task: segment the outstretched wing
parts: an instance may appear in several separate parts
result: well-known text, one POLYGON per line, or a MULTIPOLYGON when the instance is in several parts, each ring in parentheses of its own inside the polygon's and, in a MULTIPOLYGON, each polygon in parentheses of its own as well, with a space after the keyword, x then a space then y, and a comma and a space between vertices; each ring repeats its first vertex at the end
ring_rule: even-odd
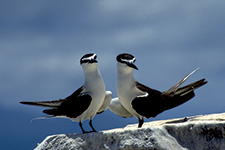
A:
POLYGON ((56 108, 51 109, 47 109, 43 111, 45 113, 49 115, 56 116, 65 116, 71 118, 75 118, 79 116, 84 112, 87 110, 90 105, 92 101, 92 99, 91 95, 87 93, 83 93, 76 97, 70 98, 62 102, 60 106, 56 108))

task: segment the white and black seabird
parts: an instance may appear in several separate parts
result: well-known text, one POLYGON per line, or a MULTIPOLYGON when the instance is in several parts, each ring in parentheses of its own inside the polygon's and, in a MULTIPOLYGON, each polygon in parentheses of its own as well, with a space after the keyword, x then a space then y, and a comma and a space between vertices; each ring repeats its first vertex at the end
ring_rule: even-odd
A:
POLYGON ((203 79, 187 85, 183 87, 180 87, 182 83, 186 81, 189 76, 195 72, 198 68, 189 74, 188 74, 175 85, 165 92, 161 92, 157 90, 148 87, 140 83, 134 79, 133 73, 133 69, 139 70, 134 63, 136 59, 130 54, 124 53, 117 56, 117 80, 116 84, 117 90, 117 98, 113 98, 109 106, 109 109, 116 114, 122 117, 130 117, 135 116, 139 121, 138 127, 142 127, 144 122, 144 118, 148 118, 155 117, 159 114, 166 110, 173 108, 182 104, 189 100, 195 96, 194 90, 206 84, 208 82, 203 79))
POLYGON ((65 117, 70 119, 73 121, 79 122, 79 125, 83 133, 88 133, 83 129, 82 125, 82 122, 87 119, 90 119, 89 124, 92 129, 92 132, 96 132, 92 124, 92 121, 95 115, 101 113, 107 109, 112 98, 112 93, 109 91, 105 91, 105 85, 97 65, 97 59, 96 61, 97 55, 92 53, 91 54, 87 54, 83 56, 80 60, 80 63, 83 69, 85 77, 85 81, 83 86, 82 86, 78 89, 71 95, 64 99, 62 99, 51 101, 39 101, 33 102, 27 101, 19 102, 23 104, 33 105, 51 108, 52 109, 47 109, 43 111, 43 112, 47 114, 51 117, 65 117))

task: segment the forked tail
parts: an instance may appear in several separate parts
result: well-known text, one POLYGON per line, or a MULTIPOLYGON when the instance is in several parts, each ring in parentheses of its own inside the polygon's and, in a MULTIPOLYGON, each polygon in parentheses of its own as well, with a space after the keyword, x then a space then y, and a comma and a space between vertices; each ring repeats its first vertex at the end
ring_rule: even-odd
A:
POLYGON ((173 108, 182 104, 186 102, 195 96, 194 90, 206 84, 207 82, 204 78, 202 79, 187 85, 182 87, 180 87, 187 79, 191 75, 197 70, 200 68, 197 68, 189 74, 188 74, 183 78, 176 84, 168 90, 162 93, 162 97, 163 95, 165 98, 164 110, 167 110, 173 108))

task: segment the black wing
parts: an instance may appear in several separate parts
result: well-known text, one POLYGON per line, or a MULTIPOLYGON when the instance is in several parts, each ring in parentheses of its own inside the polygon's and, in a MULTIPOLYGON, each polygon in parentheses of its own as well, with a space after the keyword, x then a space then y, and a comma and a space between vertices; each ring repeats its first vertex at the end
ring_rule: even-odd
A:
POLYGON ((139 114, 147 118, 154 117, 158 114, 162 112, 162 108, 159 107, 163 104, 162 103, 161 92, 157 90, 153 89, 150 88, 136 81, 136 87, 142 91, 143 91, 148 93, 148 95, 139 96, 135 98, 131 101, 131 105, 134 110, 139 114))
POLYGON ((23 101, 19 103, 23 104, 32 105, 45 107, 52 108, 54 109, 49 109, 42 111, 45 113, 54 116, 65 116, 74 118, 82 114, 89 106, 91 104, 92 98, 89 94, 85 93, 84 94, 80 94, 83 90, 83 86, 82 86, 78 89, 72 94, 66 98, 52 101, 33 101, 35 102, 23 101))
POLYGON ((166 110, 171 109, 180 105, 186 102, 195 96, 194 90, 206 84, 208 82, 204 80, 206 79, 202 79, 200 80, 185 86, 177 89, 171 93, 164 92, 162 93, 156 90, 152 89, 137 82, 136 83, 136 84, 139 89, 148 93, 149 94, 145 96, 141 96, 134 98, 131 102, 131 104, 134 110, 139 114, 147 118, 154 117, 166 110))
POLYGON ((187 85, 179 88, 175 91, 172 93, 163 92, 162 95, 163 99, 165 100, 164 104, 165 110, 167 110, 178 106, 186 102, 195 96, 194 90, 206 84, 208 82, 204 80, 206 79, 202 79, 187 85))
POLYGON ((61 105, 57 108, 51 109, 47 109, 43 111, 45 113, 49 115, 56 116, 66 116, 70 118, 75 118, 79 116, 86 110, 87 110, 90 105, 92 101, 92 99, 91 95, 85 93, 75 97, 71 95, 68 99, 61 103, 61 105))
POLYGON ((139 96, 135 98, 131 101, 131 104, 134 110, 139 114, 147 118, 155 117, 159 114, 166 110, 176 107, 184 103, 189 100, 195 96, 193 91, 191 91, 187 94, 182 96, 180 95, 176 95, 176 94, 172 96, 169 93, 168 95, 160 92, 160 91, 155 90, 136 82, 136 84, 139 89, 148 93, 148 95, 144 96, 139 96))
POLYGON ((136 81, 135 83, 136 87, 142 91, 146 92, 153 96, 158 96, 162 94, 160 91, 150 88, 136 81))
POLYGON ((71 95, 64 99, 55 100, 51 101, 21 101, 20 103, 22 104, 31 105, 44 107, 53 108, 58 108, 62 103, 63 102, 69 99, 76 99, 76 98, 83 90, 83 86, 82 86, 78 89, 72 94, 71 95))
POLYGON ((22 104, 31 105, 45 107, 52 108, 56 108, 64 101, 66 100, 64 99, 58 99, 60 100, 46 101, 25 101, 19 102, 22 104))
POLYGON ((139 114, 147 118, 155 117, 156 116, 160 113, 164 111, 163 106, 163 102, 161 98, 159 97, 152 97, 148 95, 147 97, 137 97, 132 100, 131 103, 132 108, 139 114))
POLYGON ((134 110, 139 114, 147 118, 155 117, 159 114, 166 110, 176 107, 184 103, 194 97, 194 93, 193 91, 187 94, 188 95, 182 96, 183 97, 177 95, 172 97, 171 96, 161 95, 151 95, 148 93, 150 95, 145 96, 141 96, 134 98, 131 102, 131 104, 134 110))
POLYGON ((75 98, 83 91, 84 87, 82 86, 78 89, 72 94, 66 98, 64 98, 68 100, 69 99, 74 99, 75 98))

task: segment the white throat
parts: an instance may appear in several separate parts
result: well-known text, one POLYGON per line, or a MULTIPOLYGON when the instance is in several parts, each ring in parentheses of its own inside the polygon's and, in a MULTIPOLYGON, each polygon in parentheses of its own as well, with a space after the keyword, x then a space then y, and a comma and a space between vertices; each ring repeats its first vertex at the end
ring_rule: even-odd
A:
POLYGON ((95 82, 96 77, 97 78, 101 78, 101 75, 99 70, 97 66, 97 64, 86 64, 82 65, 85 77, 85 84, 91 84, 89 83, 95 82))
POLYGON ((134 98, 138 96, 143 95, 146 93, 140 90, 136 87, 136 81, 134 78, 132 68, 131 68, 125 64, 119 63, 118 61, 117 66, 117 95, 119 99, 119 100, 124 107, 133 115, 138 118, 139 115, 135 112, 131 106, 131 102, 134 98))
POLYGON ((125 64, 123 64, 119 62, 117 64, 117 94, 119 98, 125 97, 129 97, 135 93, 131 92, 134 91, 136 87, 135 84, 135 80, 133 74, 132 68, 129 67, 125 64))
POLYGON ((104 81, 103 80, 100 72, 98 68, 97 63, 92 63, 94 64, 86 64, 82 65, 85 77, 85 81, 84 85, 87 90, 91 90, 89 91, 87 92, 96 91, 97 91, 101 89, 105 89, 104 81), (95 88, 100 88, 98 89, 95 88))

